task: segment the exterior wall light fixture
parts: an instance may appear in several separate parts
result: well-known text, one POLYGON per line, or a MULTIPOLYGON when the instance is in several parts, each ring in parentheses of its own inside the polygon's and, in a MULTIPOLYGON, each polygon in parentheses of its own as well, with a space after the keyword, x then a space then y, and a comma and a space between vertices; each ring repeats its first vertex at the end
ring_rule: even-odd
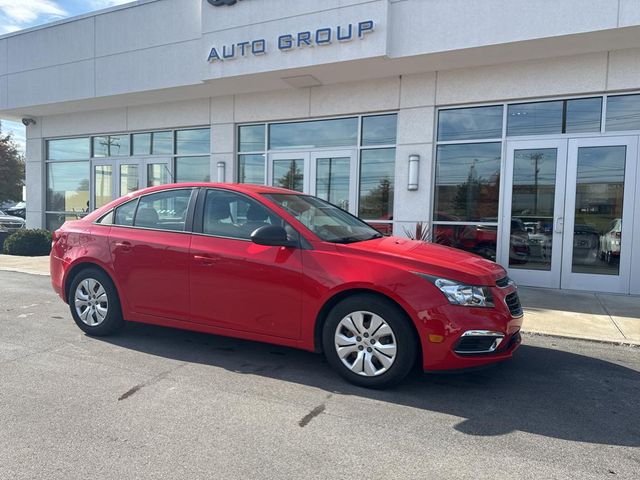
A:
POLYGON ((220 184, 225 182, 225 169, 226 165, 225 162, 221 161, 217 163, 217 180, 220 184))
POLYGON ((411 191, 418 190, 419 184, 419 170, 420 156, 416 154, 411 154, 413 155, 409 155, 408 168, 408 184, 407 189, 411 191))

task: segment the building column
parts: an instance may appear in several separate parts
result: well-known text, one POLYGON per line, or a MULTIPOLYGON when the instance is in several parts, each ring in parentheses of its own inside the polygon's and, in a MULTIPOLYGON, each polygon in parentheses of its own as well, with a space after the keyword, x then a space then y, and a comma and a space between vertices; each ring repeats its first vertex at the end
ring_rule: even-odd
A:
POLYGON ((402 76, 401 82, 401 94, 398 121, 395 178, 394 225, 394 235, 401 236, 415 235, 417 222, 421 222, 430 227, 433 194, 432 185, 434 170, 433 153, 435 105, 435 73, 402 76), (419 155, 418 189, 408 190, 409 160, 410 155, 419 155))
POLYGON ((211 182, 218 182, 218 163, 223 162, 225 166, 225 175, 224 182, 229 183, 236 181, 236 163, 234 157, 235 147, 236 141, 235 137, 234 108, 234 96, 224 96, 220 97, 211 97, 210 102, 211 138, 211 182))
POLYGON ((26 162, 25 166, 26 176, 26 222, 27 228, 44 228, 44 212, 46 196, 46 184, 44 158, 44 142, 42 138, 42 131, 40 119, 36 119, 36 124, 26 127, 26 162))

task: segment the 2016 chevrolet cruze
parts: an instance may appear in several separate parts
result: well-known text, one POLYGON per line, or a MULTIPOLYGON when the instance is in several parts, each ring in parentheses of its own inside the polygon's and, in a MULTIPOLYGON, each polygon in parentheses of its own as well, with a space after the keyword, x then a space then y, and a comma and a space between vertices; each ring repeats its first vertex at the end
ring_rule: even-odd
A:
POLYGON ((516 289, 501 266, 475 255, 442 246, 393 237, 384 237, 361 220, 318 198, 283 189, 245 185, 195 183, 153 187, 120 198, 77 221, 67 222, 54 233, 51 257, 51 278, 54 289, 68 305, 76 324, 89 335, 108 335, 122 328, 125 320, 187 329, 290 346, 318 352, 323 351, 332 367, 352 383, 370 387, 382 387, 402 380, 419 359, 424 371, 473 368, 509 358, 519 345, 522 313, 516 289))

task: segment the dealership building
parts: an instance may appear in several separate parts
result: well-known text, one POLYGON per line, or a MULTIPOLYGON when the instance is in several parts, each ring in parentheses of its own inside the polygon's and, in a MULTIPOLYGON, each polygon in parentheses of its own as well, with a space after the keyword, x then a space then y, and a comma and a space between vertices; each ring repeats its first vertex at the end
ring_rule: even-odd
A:
POLYGON ((204 181, 255 183, 286 187, 319 196, 364 219, 382 232, 429 239, 499 261, 521 285, 640 295, 640 171, 637 152, 640 133, 640 2, 633 0, 142 0, 0 37, 0 117, 21 120, 26 124, 27 226, 52 229, 139 187, 175 182, 204 181))

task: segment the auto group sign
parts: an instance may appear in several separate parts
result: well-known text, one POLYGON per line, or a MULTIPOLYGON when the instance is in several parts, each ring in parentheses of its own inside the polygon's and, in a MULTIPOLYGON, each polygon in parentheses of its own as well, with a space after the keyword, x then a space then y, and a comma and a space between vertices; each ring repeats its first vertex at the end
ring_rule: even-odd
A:
MULTIPOLYGON (((359 22, 333 26, 328 26, 315 29, 288 33, 284 33, 270 40, 264 38, 250 39, 234 43, 232 42, 212 47, 207 58, 208 62, 213 63, 266 54, 270 51, 288 52, 293 50, 317 47, 323 47, 355 41, 365 40, 367 36, 373 32, 375 28, 374 20, 364 20, 359 22)), ((225 5, 234 0, 209 0, 210 3, 216 2, 225 5)))

